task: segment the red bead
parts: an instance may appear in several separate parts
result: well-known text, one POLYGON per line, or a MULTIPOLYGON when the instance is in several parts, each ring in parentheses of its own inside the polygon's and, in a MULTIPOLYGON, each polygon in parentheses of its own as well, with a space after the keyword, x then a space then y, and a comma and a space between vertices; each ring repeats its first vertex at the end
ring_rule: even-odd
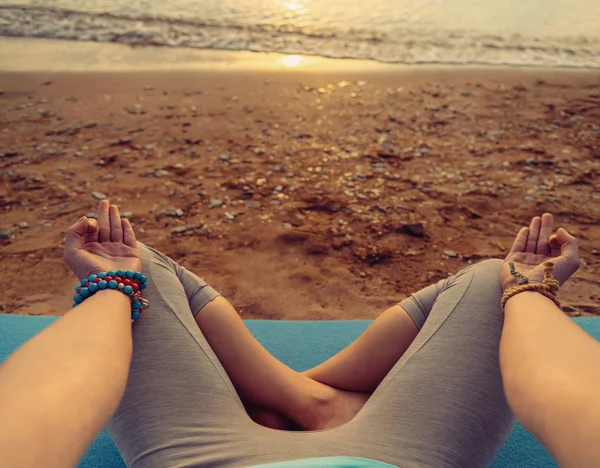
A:
POLYGON ((126 279, 123 281, 124 285, 130 285, 130 287, 132 283, 131 282, 129 279, 126 279))
POLYGON ((136 293, 139 295, 137 296, 142 297, 142 291, 140 291, 136 293))
POLYGON ((132 288, 133 288, 134 292, 138 292, 139 290, 139 286, 136 284, 131 284, 132 288))
POLYGON ((84 287, 88 288, 89 288, 89 287, 92 283, 91 282, 87 282, 86 286, 84 287))
POLYGON ((123 282, 122 278, 118 277, 113 278, 116 279, 114 280, 118 282, 116 283, 121 283, 123 282))
POLYGON ((101 278, 96 278, 94 282, 97 283, 98 283, 104 280, 101 278))
POLYGON ((105 276, 103 279, 108 282, 114 279, 110 276, 105 276))

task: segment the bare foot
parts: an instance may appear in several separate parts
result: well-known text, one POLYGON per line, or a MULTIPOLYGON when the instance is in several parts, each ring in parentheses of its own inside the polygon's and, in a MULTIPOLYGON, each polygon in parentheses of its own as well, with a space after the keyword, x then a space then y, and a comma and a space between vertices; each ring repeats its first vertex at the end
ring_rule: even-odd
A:
POLYGON ((350 392, 329 387, 325 385, 332 393, 332 397, 328 405, 318 408, 313 424, 306 430, 316 430, 332 428, 342 425, 352 420, 364 405, 369 398, 370 394, 354 392, 350 392))
POLYGON ((254 422, 268 428, 280 430, 294 430, 298 428, 290 421, 286 418, 274 412, 250 405, 244 405, 248 414, 254 422))
POLYGON ((294 397, 276 401, 270 408, 258 407, 244 400, 245 408, 252 420, 261 425, 273 429, 311 431, 337 427, 352 420, 364 405, 371 395, 367 393, 351 392, 338 389, 313 380, 301 374, 297 374, 297 378, 293 383, 293 391, 288 392, 288 397, 293 393, 294 397), (282 407, 281 402, 285 402, 282 407))

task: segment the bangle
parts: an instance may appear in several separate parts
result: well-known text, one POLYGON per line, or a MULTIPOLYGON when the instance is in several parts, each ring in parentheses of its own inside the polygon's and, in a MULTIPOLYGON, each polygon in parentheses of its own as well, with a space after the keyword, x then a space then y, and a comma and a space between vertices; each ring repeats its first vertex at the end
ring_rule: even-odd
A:
POLYGON ((551 277, 555 265, 551 262, 545 262, 544 277, 543 282, 541 283, 530 282, 526 276, 516 271, 513 261, 509 261, 512 276, 520 278, 518 285, 508 288, 503 294, 501 301, 501 307, 504 312, 506 303, 510 298, 519 293, 526 291, 535 291, 540 293, 552 300, 561 309, 561 305, 557 295, 559 287, 559 282, 551 277))
POLYGON ((80 304, 87 298, 102 290, 118 290, 130 297, 131 303, 131 321, 132 323, 141 316, 144 310, 149 307, 149 302, 143 298, 142 290, 146 288, 146 277, 139 272, 119 270, 117 271, 110 270, 107 272, 100 272, 82 280, 75 288, 75 292, 73 308, 80 304))

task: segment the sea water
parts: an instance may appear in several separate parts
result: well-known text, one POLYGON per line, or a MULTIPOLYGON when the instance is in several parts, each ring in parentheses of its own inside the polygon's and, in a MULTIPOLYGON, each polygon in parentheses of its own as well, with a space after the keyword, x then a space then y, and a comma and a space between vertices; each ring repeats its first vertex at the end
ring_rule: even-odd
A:
POLYGON ((365 59, 391 63, 418 64, 466 64, 600 68, 600 0, 201 0, 0 0, 0 36, 57 38, 79 41, 115 42, 136 45, 153 45, 204 49, 243 50, 315 55, 336 58, 365 59))

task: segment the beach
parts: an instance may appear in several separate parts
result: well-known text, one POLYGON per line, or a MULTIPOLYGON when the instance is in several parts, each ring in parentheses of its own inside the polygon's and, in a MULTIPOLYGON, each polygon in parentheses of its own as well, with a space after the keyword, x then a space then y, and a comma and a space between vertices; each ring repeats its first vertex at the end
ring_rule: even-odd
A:
POLYGON ((600 316, 600 191, 600 72, 536 68, 478 67, 358 66, 349 61, 330 66, 294 66, 304 61, 261 53, 256 65, 228 59, 218 65, 128 68, 90 67, 62 71, 35 59, 33 69, 11 71, 8 65, 0 73, 0 228, 0 313, 59 315, 68 311, 76 281, 61 259, 65 230, 82 215, 94 216, 98 200, 107 197, 130 219, 140 241, 161 251, 200 276, 230 300, 244 318, 279 319, 370 319, 413 292, 483 259, 505 257, 518 229, 547 210, 580 241, 582 267, 560 292, 564 312, 574 316, 600 316))

